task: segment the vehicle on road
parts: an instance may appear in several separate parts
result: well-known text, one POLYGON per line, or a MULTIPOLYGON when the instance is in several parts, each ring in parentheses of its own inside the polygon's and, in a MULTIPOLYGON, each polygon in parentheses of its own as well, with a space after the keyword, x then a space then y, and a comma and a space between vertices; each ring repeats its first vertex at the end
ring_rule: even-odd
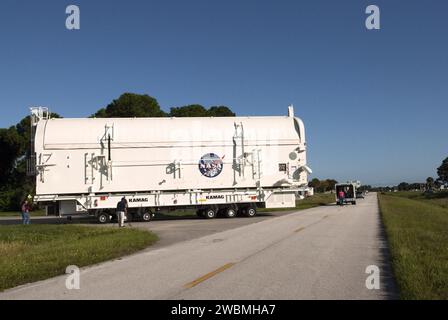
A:
POLYGON ((364 193, 361 191, 356 191, 356 199, 364 199, 365 197, 364 193))
POLYGON ((258 208, 295 207, 296 193, 308 193, 308 175, 312 170, 307 166, 305 131, 303 121, 295 116, 291 105, 287 116, 250 117, 156 118, 110 118, 60 119, 50 118, 48 108, 31 108, 31 156, 28 162, 28 173, 36 176, 36 194, 33 201, 46 206, 48 210, 60 216, 83 213, 95 216, 100 223, 105 223, 114 218, 117 202, 124 196, 128 202, 128 220, 150 221, 157 210, 192 209, 197 211, 198 216, 211 219, 220 214, 230 218, 240 215, 251 217, 256 215, 258 208))
POLYGON ((349 182, 345 183, 339 183, 335 185, 335 189, 336 203, 340 205, 342 205, 350 203, 354 205, 356 205, 356 188, 358 187, 359 183, 355 182, 349 182), (343 192, 344 196, 340 197, 341 192, 343 192))

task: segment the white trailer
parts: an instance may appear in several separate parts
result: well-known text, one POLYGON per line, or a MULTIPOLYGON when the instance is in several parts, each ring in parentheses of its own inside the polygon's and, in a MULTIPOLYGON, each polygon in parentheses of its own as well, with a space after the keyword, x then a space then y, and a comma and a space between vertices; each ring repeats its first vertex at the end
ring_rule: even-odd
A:
POLYGON ((307 191, 307 177, 311 170, 307 165, 305 131, 303 122, 293 115, 293 109, 291 105, 288 116, 270 117, 174 118, 109 118, 59 119, 50 118, 47 108, 31 108, 32 120, 32 155, 29 168, 36 176, 36 193, 34 200, 45 205, 54 206, 59 215, 71 215, 79 212, 95 215, 100 222, 107 222, 114 214, 117 203, 124 195, 128 201, 130 218, 139 218, 149 222, 155 211, 162 209, 193 208, 202 216, 213 219, 219 212, 230 218, 239 213, 249 216, 255 216, 257 207, 274 208, 295 206, 295 194, 300 191, 307 191))

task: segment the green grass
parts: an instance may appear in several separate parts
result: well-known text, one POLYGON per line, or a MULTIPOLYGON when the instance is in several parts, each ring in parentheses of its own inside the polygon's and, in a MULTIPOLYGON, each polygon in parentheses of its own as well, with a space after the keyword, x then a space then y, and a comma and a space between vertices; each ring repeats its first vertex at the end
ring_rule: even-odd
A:
POLYGON ((90 265, 122 256, 141 250, 157 241, 157 235, 146 231, 128 228, 121 229, 109 227, 97 227, 73 225, 16 225, 12 226, 0 226, 0 291, 9 288, 19 285, 44 279, 65 273, 65 268, 70 265, 75 265, 79 267, 90 265))
POLYGON ((305 199, 296 201, 296 209, 302 210, 314 207, 326 205, 335 202, 335 194, 331 193, 323 193, 321 194, 315 194, 314 196, 306 198, 305 199))
MULTIPOLYGON (((0 212, 0 217, 21 217, 21 212, 15 211, 11 211, 7 212, 0 212)), ((46 215, 45 210, 34 210, 36 211, 31 211, 30 214, 31 217, 41 216, 45 216, 46 215)))
POLYGON ((413 192, 411 193, 391 193, 379 194, 379 200, 382 216, 390 246, 394 271, 400 291, 401 299, 448 299, 448 209, 440 204, 443 197, 436 198, 427 197, 413 192))
POLYGON ((441 191, 428 194, 424 194, 423 192, 406 191, 404 192, 399 192, 391 193, 391 195, 421 201, 440 206, 448 209, 448 191, 441 191))

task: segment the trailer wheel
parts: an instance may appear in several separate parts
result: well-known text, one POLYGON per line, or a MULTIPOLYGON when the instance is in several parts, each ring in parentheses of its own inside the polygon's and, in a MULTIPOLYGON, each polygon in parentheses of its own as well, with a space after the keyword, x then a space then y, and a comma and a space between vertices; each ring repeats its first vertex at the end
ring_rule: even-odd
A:
POLYGON ((257 213, 256 208, 252 207, 250 207, 246 209, 245 213, 247 217, 252 217, 256 216, 257 213))
POLYGON ((205 218, 210 219, 211 219, 215 218, 217 214, 217 210, 216 210, 212 208, 208 208, 205 212, 205 218))
POLYGON ((103 224, 108 223, 110 219, 108 214, 106 213, 100 213, 97 217, 98 222, 101 224, 103 224))
POLYGON ((224 213, 226 218, 232 218, 236 217, 237 213, 235 209, 231 208, 227 208, 224 213))
POLYGON ((152 216, 151 212, 144 212, 141 217, 144 222, 148 222, 151 221, 152 217, 152 216))

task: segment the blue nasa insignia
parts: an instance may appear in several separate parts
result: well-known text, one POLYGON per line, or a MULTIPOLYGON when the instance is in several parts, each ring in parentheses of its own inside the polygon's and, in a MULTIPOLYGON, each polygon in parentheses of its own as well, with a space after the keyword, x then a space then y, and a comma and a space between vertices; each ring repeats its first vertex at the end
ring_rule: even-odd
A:
POLYGON ((217 155, 213 153, 208 153, 201 157, 201 158, 199 162, 199 169, 202 175, 209 178, 213 178, 217 176, 222 172, 223 166, 223 162, 221 158, 217 155))

